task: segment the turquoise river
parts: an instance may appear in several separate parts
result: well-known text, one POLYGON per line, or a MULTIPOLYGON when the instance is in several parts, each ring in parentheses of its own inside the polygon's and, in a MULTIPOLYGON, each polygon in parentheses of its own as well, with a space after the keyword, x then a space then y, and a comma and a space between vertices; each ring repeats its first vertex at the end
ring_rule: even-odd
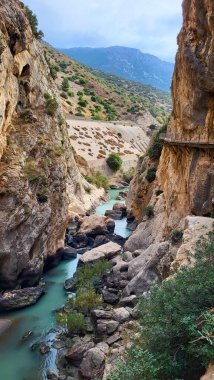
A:
MULTIPOLYGON (((56 351, 52 346, 52 342, 55 336, 54 326, 55 324, 55 310, 61 307, 65 303, 67 296, 64 290, 63 285, 65 280, 73 275, 76 270, 78 258, 68 261, 63 261, 55 268, 47 272, 44 277, 46 282, 47 292, 39 301, 36 305, 18 311, 5 313, 0 317, 12 320, 12 324, 9 330, 0 337, 0 380, 47 380, 46 373, 47 369, 55 370, 55 363, 56 351), (45 343, 51 347, 50 353, 42 355, 36 351, 33 352, 30 348, 34 343, 41 339, 44 341, 43 335, 45 338, 45 343), (28 330, 33 332, 32 337, 25 342, 20 343, 23 336, 28 330)), ((103 215, 107 209, 111 209, 116 200, 118 194, 118 190, 109 190, 109 201, 97 207, 96 212, 97 215, 103 215)), ((115 233, 124 237, 130 236, 130 232, 126 226, 126 218, 122 220, 116 221, 115 233)))

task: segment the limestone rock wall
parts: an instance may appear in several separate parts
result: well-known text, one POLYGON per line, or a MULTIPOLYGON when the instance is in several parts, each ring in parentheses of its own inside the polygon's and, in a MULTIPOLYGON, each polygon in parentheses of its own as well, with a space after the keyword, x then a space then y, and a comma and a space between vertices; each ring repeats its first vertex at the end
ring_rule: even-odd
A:
POLYGON ((209 144, 214 144, 214 29, 214 5, 212 0, 184 0, 183 5, 183 26, 178 37, 179 48, 176 58, 176 62, 172 85, 173 110, 168 131, 171 135, 182 141, 199 142, 198 147, 164 146, 159 168, 158 178, 165 195, 168 215, 176 210, 181 216, 191 213, 195 215, 209 215, 213 209, 214 185, 214 150, 207 147, 203 148, 200 142, 205 142, 209 144))
MULTIPOLYGON (((165 206, 165 216, 162 221, 161 228, 165 223, 165 235, 178 226, 181 220, 188 214, 203 216, 210 216, 214 208, 214 148, 214 127, 214 4, 212 0, 183 0, 183 25, 178 38, 179 47, 176 57, 176 62, 172 85, 173 110, 167 132, 172 139, 182 142, 191 142, 187 145, 177 144, 165 144, 162 153, 158 167, 156 189, 162 190, 165 206), (196 145, 191 144, 193 141, 196 145)), ((140 215, 139 209, 145 205, 145 201, 155 204, 154 197, 155 189, 151 197, 151 187, 145 186, 145 178, 137 171, 136 176, 132 183, 129 199, 129 207, 133 212, 135 217, 139 219, 140 215)))
POLYGON ((44 263, 48 256, 54 255, 57 249, 63 246, 64 237, 69 205, 83 204, 85 195, 84 189, 85 185, 76 166, 67 133, 67 127, 62 118, 60 105, 57 93, 44 57, 42 45, 34 38, 22 5, 18 0, 1 0, 0 9, 0 289, 10 288, 33 285, 37 282, 43 270, 44 263), (57 100, 58 108, 55 116, 48 115, 45 105, 44 93, 48 93, 57 100))

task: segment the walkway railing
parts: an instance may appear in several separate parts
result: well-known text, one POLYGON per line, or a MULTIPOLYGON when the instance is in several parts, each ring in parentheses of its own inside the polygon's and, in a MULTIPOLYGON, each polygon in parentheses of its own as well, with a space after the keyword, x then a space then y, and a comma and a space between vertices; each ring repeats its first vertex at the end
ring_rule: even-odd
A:
POLYGON ((188 136, 187 134, 173 133, 163 133, 161 134, 160 135, 160 139, 166 143, 173 145, 179 145, 197 147, 202 147, 210 149, 214 149, 214 138, 209 138, 209 136, 202 134, 198 134, 193 137, 188 136))

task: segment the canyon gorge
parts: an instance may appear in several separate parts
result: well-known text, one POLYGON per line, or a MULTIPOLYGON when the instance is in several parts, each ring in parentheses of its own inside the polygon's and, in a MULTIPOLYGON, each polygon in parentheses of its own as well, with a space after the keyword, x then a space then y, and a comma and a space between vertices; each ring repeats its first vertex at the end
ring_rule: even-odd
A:
POLYGON ((133 92, 131 82, 120 85, 109 83, 107 79, 101 81, 89 70, 41 41, 33 30, 24 4, 18 0, 1 0, 0 9, 0 312, 0 350, 6 350, 1 365, 4 377, 10 380, 34 379, 39 380, 138 380, 210 380, 214 377, 213 364, 214 357, 213 346, 213 277, 211 271, 213 263, 214 171, 214 44, 214 5, 212 0, 183 0, 183 24, 178 37, 178 49, 172 83, 172 112, 168 97, 148 88, 149 95, 133 92), (166 309, 169 313, 163 324, 175 326, 174 331, 168 330, 169 338, 163 338, 165 330, 144 333, 149 325, 166 309), (123 159, 123 170, 112 170, 106 163, 111 152, 123 159), (20 352, 14 370, 9 369, 9 352, 12 348, 20 352), (42 324, 33 337, 36 317, 42 324), (211 277, 206 279, 202 270, 203 265, 211 277), (183 341, 182 328, 190 341, 183 341), (22 373, 21 361, 27 368, 27 373, 22 373), (186 290, 192 307, 183 296, 186 290), (180 311, 187 303, 188 309, 186 314, 180 311), (19 343, 11 340, 13 335, 20 338, 19 343), (162 306, 155 308, 158 297, 162 306), (168 303, 172 293, 173 304, 168 303), (156 352, 158 343, 162 352, 156 352), (166 348, 166 357, 161 356, 166 348))

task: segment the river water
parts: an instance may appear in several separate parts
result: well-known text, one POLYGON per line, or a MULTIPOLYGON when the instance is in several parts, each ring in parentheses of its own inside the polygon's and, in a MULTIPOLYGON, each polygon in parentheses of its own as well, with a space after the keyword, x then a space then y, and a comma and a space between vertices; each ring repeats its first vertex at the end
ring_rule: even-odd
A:
MULTIPOLYGON (((79 258, 68 261, 63 261, 55 268, 47 272, 44 277, 46 282, 47 292, 39 301, 36 305, 18 311, 12 312, 4 313, 0 318, 6 318, 12 320, 12 327, 0 337, 0 380, 46 380, 46 373, 47 369, 55 370, 55 359, 56 351, 51 345, 53 339, 55 335, 54 330, 47 335, 48 331, 55 326, 55 310, 63 306, 67 298, 66 294, 63 287, 65 279, 70 278, 75 272, 79 258), (36 351, 32 352, 30 348, 31 345, 41 339, 46 334, 46 342, 51 348, 51 352, 47 354, 42 355, 36 351), (21 337, 28 331, 33 331, 33 336, 25 342, 21 344, 21 337)), ((119 192, 118 190, 110 190, 109 193, 110 198, 108 202, 97 207, 96 214, 103 215, 107 209, 111 209, 119 192)), ((126 227, 126 218, 122 220, 116 221, 115 233, 124 237, 130 236, 130 231, 126 227)))

